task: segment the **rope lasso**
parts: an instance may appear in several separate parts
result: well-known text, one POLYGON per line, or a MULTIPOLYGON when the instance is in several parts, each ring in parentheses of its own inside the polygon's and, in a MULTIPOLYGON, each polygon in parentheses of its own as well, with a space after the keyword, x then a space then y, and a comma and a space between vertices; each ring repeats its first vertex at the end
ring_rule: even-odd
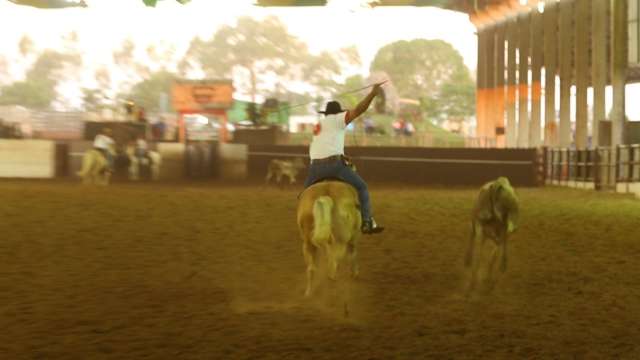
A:
MULTIPOLYGON (((384 81, 356 89, 347 91, 339 94, 335 95, 335 97, 340 97, 349 94, 359 92, 366 89, 373 87, 378 84, 382 85, 383 84, 387 82, 389 80, 384 80, 384 81)), ((308 105, 316 102, 318 101, 314 100, 308 102, 289 106, 275 110, 273 111, 278 111, 278 112, 295 108, 308 105)))

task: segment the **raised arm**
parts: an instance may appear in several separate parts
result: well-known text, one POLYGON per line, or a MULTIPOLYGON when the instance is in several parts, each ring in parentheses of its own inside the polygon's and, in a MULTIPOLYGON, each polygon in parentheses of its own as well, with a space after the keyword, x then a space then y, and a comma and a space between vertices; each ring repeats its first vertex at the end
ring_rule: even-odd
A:
POLYGON ((387 81, 375 84, 368 95, 362 100, 360 102, 354 109, 347 112, 345 118, 345 122, 347 125, 357 118, 357 117, 366 112, 374 98, 380 93, 382 84, 387 81))

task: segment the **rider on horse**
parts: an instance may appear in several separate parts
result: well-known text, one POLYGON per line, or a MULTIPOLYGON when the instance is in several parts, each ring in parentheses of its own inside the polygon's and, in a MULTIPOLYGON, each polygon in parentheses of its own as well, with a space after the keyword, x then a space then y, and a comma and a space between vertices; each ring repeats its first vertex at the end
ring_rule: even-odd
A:
POLYGON ((150 165, 151 163, 151 159, 149 156, 148 149, 148 145, 144 135, 138 135, 135 144, 135 153, 134 153, 137 159, 141 162, 146 159, 150 165))
POLYGON ((366 234, 381 233, 385 228, 377 225, 372 216, 367 185, 364 181, 351 167, 344 155, 344 149, 345 129, 349 124, 368 109, 373 99, 380 93, 382 82, 374 85, 370 93, 352 110, 343 110, 339 102, 335 101, 328 102, 324 111, 319 112, 324 115, 314 127, 314 135, 309 151, 311 162, 308 176, 305 182, 305 188, 323 179, 334 178, 339 179, 353 186, 357 191, 361 209, 362 223, 362 232, 366 234))
POLYGON ((107 161, 107 167, 108 171, 113 171, 113 157, 112 152, 115 142, 112 137, 112 131, 109 127, 102 128, 101 134, 96 135, 93 146, 95 150, 99 151, 103 155, 107 161))

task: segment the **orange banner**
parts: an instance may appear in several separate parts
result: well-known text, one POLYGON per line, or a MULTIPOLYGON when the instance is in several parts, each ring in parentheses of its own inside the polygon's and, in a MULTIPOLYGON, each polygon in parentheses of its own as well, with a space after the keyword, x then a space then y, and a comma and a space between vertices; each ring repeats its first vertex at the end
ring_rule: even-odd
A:
POLYGON ((233 86, 231 80, 179 80, 174 83, 172 91, 172 101, 174 109, 179 112, 193 112, 204 111, 212 109, 227 109, 231 107, 233 102, 233 86))

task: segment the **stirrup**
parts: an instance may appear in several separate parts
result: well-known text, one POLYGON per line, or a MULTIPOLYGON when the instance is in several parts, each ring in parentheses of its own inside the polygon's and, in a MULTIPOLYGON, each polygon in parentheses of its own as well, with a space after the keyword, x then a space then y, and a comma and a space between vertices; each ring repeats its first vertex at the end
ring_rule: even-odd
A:
POLYGON ((385 229, 383 226, 379 226, 372 217, 370 220, 367 220, 363 221, 361 231, 365 234, 374 234, 381 233, 385 229))

